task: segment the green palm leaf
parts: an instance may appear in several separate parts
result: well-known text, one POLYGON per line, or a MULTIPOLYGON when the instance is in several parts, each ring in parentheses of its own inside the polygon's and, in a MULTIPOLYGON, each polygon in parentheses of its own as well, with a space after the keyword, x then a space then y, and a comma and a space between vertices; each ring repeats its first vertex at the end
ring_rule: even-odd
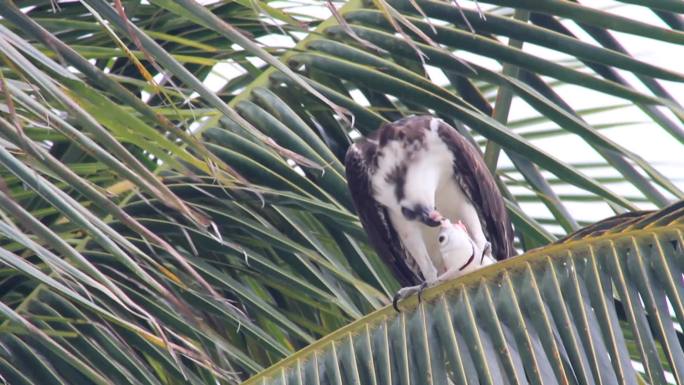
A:
POLYGON ((250 379, 244 384, 331 384, 448 383, 450 379, 455 383, 636 383, 645 380, 649 383, 681 382, 684 378, 684 349, 680 325, 684 317, 684 293, 682 289, 684 209, 678 204, 662 211, 641 216, 626 223, 574 237, 494 265, 426 291, 420 303, 415 297, 403 302, 401 314, 389 307, 376 311, 329 335, 250 379), (634 369, 643 364, 643 373, 634 369))

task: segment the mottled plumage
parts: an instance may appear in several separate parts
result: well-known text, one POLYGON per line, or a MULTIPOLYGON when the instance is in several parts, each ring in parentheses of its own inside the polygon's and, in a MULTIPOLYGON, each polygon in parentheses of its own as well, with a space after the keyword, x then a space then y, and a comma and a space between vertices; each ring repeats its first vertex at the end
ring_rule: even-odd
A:
POLYGON ((385 125, 351 146, 346 155, 346 172, 348 182, 357 211, 371 243, 404 286, 419 284, 423 281, 434 282, 445 270, 439 247, 437 222, 434 215, 435 211, 454 221, 463 220, 478 248, 484 250, 487 242, 491 243, 491 254, 497 261, 515 255, 512 227, 500 193, 478 150, 453 128, 441 120, 430 116, 413 116, 385 125))

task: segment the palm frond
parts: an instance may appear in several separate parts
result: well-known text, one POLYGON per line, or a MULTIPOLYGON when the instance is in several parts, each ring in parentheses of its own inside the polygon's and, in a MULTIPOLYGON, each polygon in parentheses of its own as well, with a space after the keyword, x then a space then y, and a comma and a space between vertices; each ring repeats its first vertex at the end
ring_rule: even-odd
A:
POLYGON ((323 383, 367 383, 371 384, 414 383, 550 383, 680 383, 684 377, 684 347, 681 327, 684 317, 682 284, 684 212, 681 203, 656 213, 642 214, 624 224, 590 232, 529 252, 523 256, 502 262, 426 291, 421 303, 414 297, 403 304, 401 314, 388 307, 375 312, 331 334, 250 379, 245 384, 323 383))

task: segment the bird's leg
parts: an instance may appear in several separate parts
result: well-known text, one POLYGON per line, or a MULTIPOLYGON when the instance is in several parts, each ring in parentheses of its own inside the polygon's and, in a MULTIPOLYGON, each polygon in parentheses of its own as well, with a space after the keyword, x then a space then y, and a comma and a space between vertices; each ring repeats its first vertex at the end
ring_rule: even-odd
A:
MULTIPOLYGON (((432 261, 429 255, 424 242, 418 225, 413 223, 407 227, 400 230, 400 234, 407 249, 417 265, 426 281, 419 285, 401 288, 393 297, 393 307, 398 313, 399 310, 397 305, 398 301, 402 300, 416 293, 419 293, 419 300, 421 300, 420 295, 427 286, 437 278, 437 270, 432 261)), ((425 216, 428 220, 439 224, 443 220, 443 216, 436 210, 427 211, 425 216)))
POLYGON ((419 303, 422 299, 422 293, 426 288, 435 286, 446 281, 457 277, 463 274, 463 270, 475 263, 478 267, 489 264, 492 262, 485 263, 485 257, 489 257, 491 253, 491 244, 487 242, 480 253, 474 242, 470 240, 473 252, 470 258, 465 263, 460 266, 453 266, 431 281, 426 281, 419 285, 401 288, 395 295, 392 303, 394 308, 397 312, 401 312, 398 308, 398 302, 412 295, 417 293, 419 303))
POLYGON ((399 312, 397 305, 398 301, 402 300, 416 293, 419 293, 419 301, 421 300, 420 293, 432 282, 437 278, 437 271, 425 249, 423 244, 419 244, 420 249, 422 252, 416 254, 415 260, 421 270, 422 274, 427 280, 423 283, 419 285, 406 287, 400 289, 393 298, 393 306, 396 311, 399 312))
POLYGON ((461 275, 463 269, 458 267, 452 267, 440 275, 434 283, 434 285, 436 285, 449 280, 457 277, 461 275))
POLYGON ((418 299, 419 303, 422 302, 422 294, 424 290, 428 287, 434 286, 435 282, 429 283, 427 281, 423 283, 422 283, 419 288, 418 291, 417 296, 418 294, 418 299))
POLYGON ((491 244, 490 242, 486 242, 483 248, 482 254, 480 260, 480 264, 481 266, 484 262, 485 256, 489 257, 489 258, 493 259, 492 253, 491 244))

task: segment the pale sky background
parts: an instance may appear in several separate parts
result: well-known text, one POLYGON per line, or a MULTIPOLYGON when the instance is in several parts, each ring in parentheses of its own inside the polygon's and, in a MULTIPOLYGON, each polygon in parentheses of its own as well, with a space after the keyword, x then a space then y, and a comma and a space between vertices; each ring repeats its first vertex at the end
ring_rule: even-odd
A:
MULTIPOLYGON (((654 164, 656 168, 684 190, 684 145, 676 140, 660 127, 655 124, 637 107, 630 106, 617 110, 591 115, 584 118, 591 124, 624 122, 630 125, 601 130, 601 133, 654 164)), ((650 39, 619 32, 611 32, 629 50, 631 55, 643 61, 672 70, 684 72, 684 46, 660 42, 650 39)), ((532 140, 532 143, 565 162, 579 164, 605 161, 581 139, 571 134, 549 138, 532 140)), ((569 85, 563 85, 555 89, 575 110, 610 105, 629 104, 625 100, 569 85)), ((657 26, 668 27, 655 14, 643 7, 605 0, 583 1, 584 4, 657 26)), ((613 215, 613 211, 604 203, 568 202, 567 206, 572 214, 583 220, 594 221, 613 215)), ((219 90, 227 80, 241 73, 238 67, 229 63, 220 63, 205 82, 211 89, 219 90)), ((516 98, 513 102, 509 116, 509 122, 538 114, 524 102, 516 98)), ((326 16, 329 12, 316 1, 298 1, 297 12, 319 16, 326 16)), ((550 60, 559 61, 569 57, 551 50, 525 43, 524 50, 550 60)), ((521 206, 526 213, 537 218, 551 218, 543 204, 525 203, 521 206)), ((642 196, 639 192, 627 183, 605 185, 610 189, 620 194, 630 196, 642 196)), ((670 92, 676 100, 684 100, 684 84, 665 81, 660 81, 670 92)), ((497 62, 459 51, 457 55, 494 69, 500 68, 497 62)), ((292 46, 293 42, 285 36, 268 36, 259 40, 270 45, 292 46)), ((616 172, 609 168, 583 169, 588 176, 615 176, 616 172)), ((570 22, 562 21, 585 41, 595 43, 590 37, 570 22)), ((647 90, 635 77, 624 71, 620 71, 637 89, 647 90)), ((554 187, 558 194, 582 192, 571 186, 554 187)), ((447 81, 440 72, 429 71, 434 82, 443 84, 447 81)), ((554 123, 546 122, 529 129, 555 128, 554 123)), ((511 167, 510 161, 502 156, 499 167, 511 167)), ((461 6, 474 9, 474 2, 458 1, 461 6)), ((644 208, 654 208, 649 204, 638 204, 644 208)), ((481 4, 484 10, 492 7, 485 4, 481 4)), ((515 193, 525 190, 512 188, 515 193)), ((675 122, 683 125, 670 114, 675 122)), ((261 62, 257 59, 252 59, 256 64, 261 62)))

